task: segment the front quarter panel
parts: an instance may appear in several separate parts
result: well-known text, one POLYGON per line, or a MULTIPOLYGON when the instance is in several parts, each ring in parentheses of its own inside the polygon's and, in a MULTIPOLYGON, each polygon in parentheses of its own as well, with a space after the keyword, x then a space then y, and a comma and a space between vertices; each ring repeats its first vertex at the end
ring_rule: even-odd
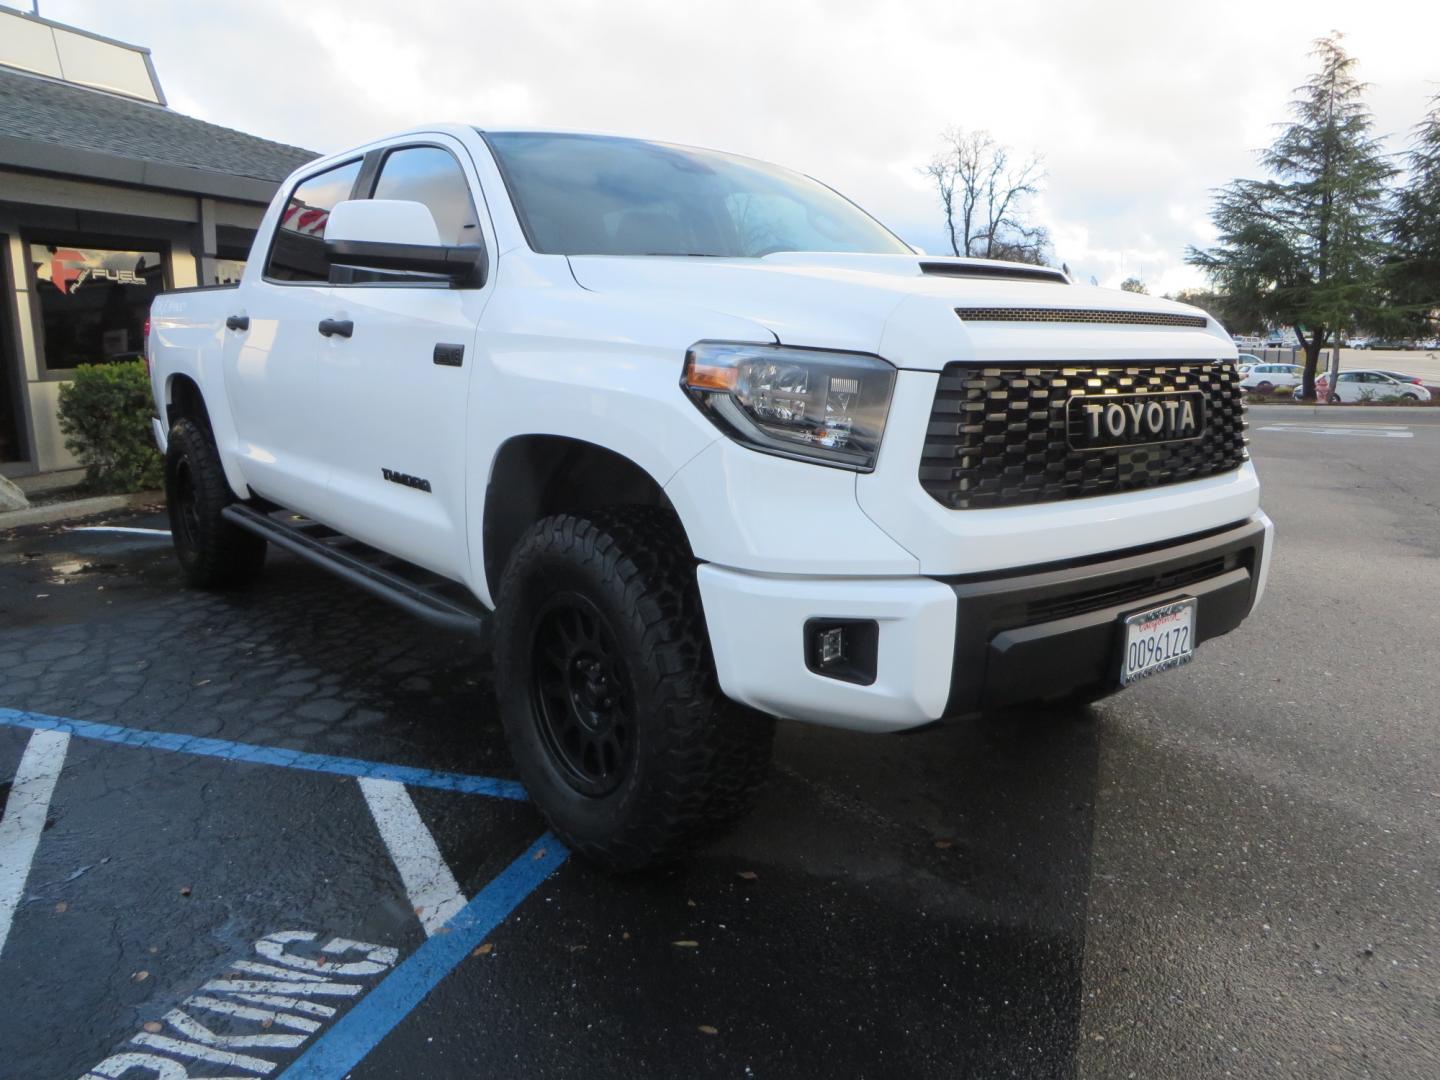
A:
MULTIPOLYGON (((478 369, 470 386, 470 461, 467 504, 472 566, 483 567, 483 517, 491 471, 500 447, 510 439, 530 435, 553 435, 591 443, 627 457, 663 487, 680 468, 723 435, 689 403, 679 385, 686 351, 696 340, 713 339, 773 343, 773 334, 748 321, 697 307, 661 305, 585 291, 574 282, 564 257, 511 251, 499 260, 496 292, 485 312, 477 342, 478 369)), ((484 602, 493 603, 483 573, 474 572, 470 585, 484 602)))

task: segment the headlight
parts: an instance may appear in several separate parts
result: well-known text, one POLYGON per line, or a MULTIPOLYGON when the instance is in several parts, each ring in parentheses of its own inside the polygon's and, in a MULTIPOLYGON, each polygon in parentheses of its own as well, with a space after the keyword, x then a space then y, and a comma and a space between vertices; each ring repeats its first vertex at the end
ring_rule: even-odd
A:
POLYGON ((701 410, 729 436, 759 451, 867 472, 873 470, 886 420, 896 374, 894 367, 875 356, 788 347, 701 341, 688 351, 681 386, 701 410))

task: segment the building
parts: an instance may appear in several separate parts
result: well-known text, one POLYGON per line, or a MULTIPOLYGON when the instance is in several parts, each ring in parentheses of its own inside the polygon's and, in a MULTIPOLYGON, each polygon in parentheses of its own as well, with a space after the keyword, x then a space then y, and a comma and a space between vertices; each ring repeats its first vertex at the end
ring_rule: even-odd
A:
POLYGON ((265 208, 286 174, 318 155, 179 114, 168 107, 148 51, 0 6, 0 475, 17 478, 74 467, 56 420, 58 393, 77 365, 139 356, 149 302, 162 289, 235 280, 265 208))

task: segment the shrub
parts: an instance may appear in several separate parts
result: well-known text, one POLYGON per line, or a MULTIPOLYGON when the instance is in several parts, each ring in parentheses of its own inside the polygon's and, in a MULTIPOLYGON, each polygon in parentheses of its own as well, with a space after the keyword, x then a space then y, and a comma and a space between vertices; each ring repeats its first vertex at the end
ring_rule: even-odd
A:
POLYGON ((65 446, 86 466, 88 484, 95 490, 105 492, 134 492, 160 487, 163 477, 163 462, 153 442, 150 423, 153 407, 149 377, 144 362, 138 359, 97 365, 82 365, 76 369, 73 382, 60 388, 58 413, 61 430, 67 437, 65 446))

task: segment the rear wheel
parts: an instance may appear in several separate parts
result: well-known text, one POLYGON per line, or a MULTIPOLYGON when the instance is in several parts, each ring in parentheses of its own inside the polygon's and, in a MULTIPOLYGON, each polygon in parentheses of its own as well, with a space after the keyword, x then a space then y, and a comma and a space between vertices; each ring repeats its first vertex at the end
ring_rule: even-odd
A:
POLYGON ((673 516, 652 508, 625 508, 586 516, 558 515, 538 521, 520 541, 502 580, 497 603, 496 650, 497 691, 507 738, 525 787, 556 833, 577 853, 612 869, 629 870, 678 857, 720 831, 749 808, 768 768, 775 721, 727 700, 719 690, 708 648, 692 556, 673 516))
POLYGON ((165 463, 166 498, 174 547, 187 583, 196 588, 235 588, 250 583, 262 568, 266 551, 266 540, 234 525, 222 517, 223 508, 234 500, 210 434, 192 420, 178 420, 169 433, 165 463))
POLYGON ((1268 381, 1260 381, 1255 388, 1256 392, 1262 395, 1267 395, 1274 391, 1274 385, 1268 381))

